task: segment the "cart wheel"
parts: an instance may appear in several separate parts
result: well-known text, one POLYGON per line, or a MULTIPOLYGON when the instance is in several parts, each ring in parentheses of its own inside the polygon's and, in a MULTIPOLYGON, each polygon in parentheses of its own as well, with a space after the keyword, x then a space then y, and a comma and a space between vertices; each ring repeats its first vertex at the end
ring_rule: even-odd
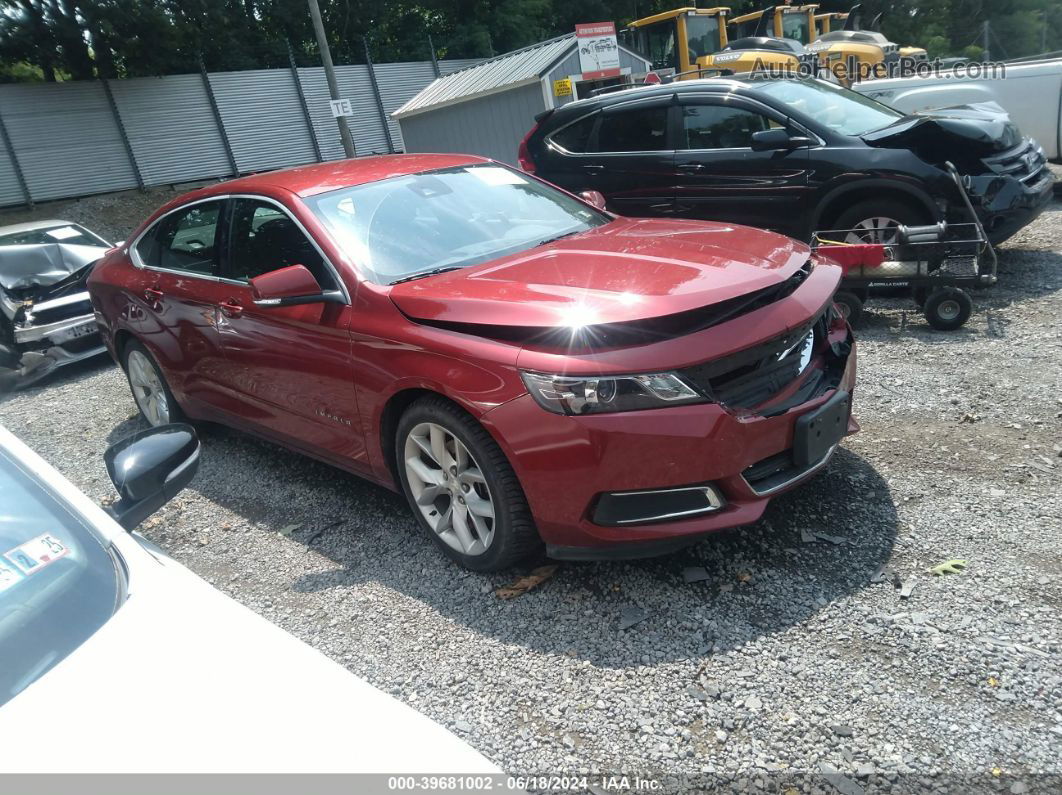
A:
POLYGON ((931 290, 927 287, 915 287, 912 291, 912 297, 914 301, 920 308, 924 308, 926 302, 931 290))
POLYGON ((863 310, 863 303, 858 296, 851 292, 842 289, 835 294, 834 300, 843 317, 851 326, 855 326, 860 320, 863 310))
POLYGON ((964 325, 969 318, 973 307, 972 300, 966 292, 958 288, 952 287, 944 287, 934 290, 925 301, 924 310, 925 316, 929 324, 935 329, 944 331, 955 330, 964 325))

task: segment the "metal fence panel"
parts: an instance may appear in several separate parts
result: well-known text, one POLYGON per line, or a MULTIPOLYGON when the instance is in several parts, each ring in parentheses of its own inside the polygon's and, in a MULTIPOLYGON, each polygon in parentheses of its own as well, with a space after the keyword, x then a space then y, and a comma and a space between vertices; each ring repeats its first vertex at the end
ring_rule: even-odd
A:
MULTIPOLYGON (((136 188, 136 174, 102 83, 96 80, 53 84, 0 84, 0 107, 34 202, 136 188)), ((229 176, 232 170, 200 73, 108 81, 133 154, 146 186, 229 176)), ((211 87, 240 172, 259 171, 316 161, 316 154, 291 69, 275 69, 210 74, 211 87)), ((434 80, 433 67, 429 61, 375 65, 386 120, 381 116, 366 65, 336 67, 341 96, 352 101, 356 114, 348 119, 359 156, 390 151, 385 130, 389 129, 395 150, 403 149, 400 127, 388 115, 434 80)), ((321 68, 302 68, 297 71, 324 160, 343 157, 337 125, 330 112, 328 88, 321 68)), ((7 150, 0 145, 0 207, 26 201, 7 150)), ((478 59, 439 62, 443 75, 476 64, 478 59)))
POLYGON ((22 203, 25 199, 14 164, 11 160, 6 146, 0 135, 0 206, 22 203))
POLYGON ((398 151, 403 151, 404 147, 399 124, 389 116, 436 78, 431 62, 417 62, 379 64, 375 65, 375 71, 392 138, 398 151))
POLYGON ((201 74, 112 80, 110 85, 139 168, 147 185, 173 183, 229 175, 231 169, 215 119, 208 102, 201 74))
POLYGON ((51 84, 12 84, 0 86, 0 104, 3 108, 4 121, 34 200, 38 201, 121 190, 136 187, 138 183, 102 84, 94 80, 51 84))
POLYGON ((317 161, 291 71, 282 69, 210 73, 211 84, 240 172, 248 172, 292 166, 317 161))

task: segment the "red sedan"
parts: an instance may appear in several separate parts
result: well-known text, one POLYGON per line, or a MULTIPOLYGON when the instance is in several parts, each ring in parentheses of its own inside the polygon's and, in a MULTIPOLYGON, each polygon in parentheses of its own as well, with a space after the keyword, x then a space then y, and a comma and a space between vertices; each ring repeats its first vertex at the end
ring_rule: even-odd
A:
POLYGON ((469 155, 407 155, 334 162, 242 178, 186 194, 163 207, 95 267, 88 286, 105 342, 126 373, 138 408, 153 426, 188 417, 233 425, 405 493, 417 521, 444 552, 473 570, 506 568, 542 545, 556 558, 638 557, 667 551, 715 530, 754 522, 771 496, 798 484, 824 466, 842 437, 858 428, 849 416, 856 361, 849 329, 832 304, 841 271, 794 240, 752 228, 700 222, 619 218, 600 209, 597 195, 580 199, 506 166, 469 155))

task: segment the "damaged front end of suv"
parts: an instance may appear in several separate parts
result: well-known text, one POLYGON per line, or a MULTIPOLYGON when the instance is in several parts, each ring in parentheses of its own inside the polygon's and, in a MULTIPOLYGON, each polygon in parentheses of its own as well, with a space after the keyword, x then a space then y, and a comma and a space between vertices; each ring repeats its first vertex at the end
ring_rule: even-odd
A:
POLYGON ((25 386, 43 377, 58 367, 105 352, 86 288, 86 280, 94 264, 110 246, 105 241, 79 226, 62 222, 46 222, 0 228, 0 385, 9 389, 25 386))

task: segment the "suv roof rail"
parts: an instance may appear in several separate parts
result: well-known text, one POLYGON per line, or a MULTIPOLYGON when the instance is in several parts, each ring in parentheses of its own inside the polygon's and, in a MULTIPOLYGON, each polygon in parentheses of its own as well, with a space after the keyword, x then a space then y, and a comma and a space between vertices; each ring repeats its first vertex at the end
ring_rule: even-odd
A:
POLYGON ((649 87, 654 84, 625 83, 621 83, 591 90, 589 93, 589 97, 595 97, 605 93, 621 90, 625 90, 637 88, 649 87))

